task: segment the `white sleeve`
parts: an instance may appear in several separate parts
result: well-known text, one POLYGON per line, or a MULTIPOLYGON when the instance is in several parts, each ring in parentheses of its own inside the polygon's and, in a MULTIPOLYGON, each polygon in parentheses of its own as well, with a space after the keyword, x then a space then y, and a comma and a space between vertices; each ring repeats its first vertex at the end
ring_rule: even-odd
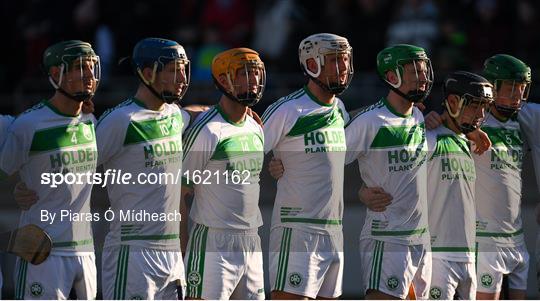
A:
POLYGON ((338 106, 339 110, 342 115, 342 117, 344 120, 345 124, 347 124, 350 120, 350 114, 347 112, 343 102, 342 103, 341 99, 338 99, 338 106))
POLYGON ((540 139, 537 138, 540 132, 540 104, 532 103, 528 103, 523 106, 522 110, 518 113, 518 120, 520 124, 520 127, 525 136, 526 142, 530 148, 537 182, 537 186, 540 191, 540 139))
POLYGON ((294 121, 290 121, 295 119, 292 116, 294 111, 288 110, 286 106, 282 104, 274 103, 273 105, 269 106, 262 116, 265 143, 264 144, 264 150, 265 154, 269 152, 275 148, 283 138, 290 130, 294 126, 294 121))
POLYGON ((186 133, 184 140, 186 143, 183 155, 182 172, 183 172, 182 181, 182 185, 189 187, 193 187, 193 180, 191 178, 194 171, 204 171, 207 164, 214 153, 218 142, 218 137, 210 132, 208 126, 203 126, 202 128, 194 127, 190 128, 186 133))
POLYGON ((32 141, 32 129, 31 125, 15 121, 8 129, 4 142, 0 151, 0 173, 3 177, 14 174, 21 169, 24 164, 28 161, 30 148, 32 141))
POLYGON ((370 130, 369 123, 359 114, 352 118, 348 123, 345 128, 345 133, 347 148, 345 163, 348 164, 365 155, 365 154, 369 149, 371 141, 369 139, 369 132, 370 130))
POLYGON ((0 115, 0 146, 2 145, 6 138, 9 126, 10 126, 14 119, 15 118, 9 115, 0 115))
POLYGON ((184 134, 184 133, 189 126, 191 121, 191 114, 185 110, 181 108, 180 107, 180 111, 181 113, 183 126, 182 129, 182 134, 184 134))
POLYGON ((98 151, 98 166, 107 162, 116 155, 121 152, 123 145, 129 121, 129 119, 116 112, 113 112, 99 119, 96 131, 96 140, 98 151))

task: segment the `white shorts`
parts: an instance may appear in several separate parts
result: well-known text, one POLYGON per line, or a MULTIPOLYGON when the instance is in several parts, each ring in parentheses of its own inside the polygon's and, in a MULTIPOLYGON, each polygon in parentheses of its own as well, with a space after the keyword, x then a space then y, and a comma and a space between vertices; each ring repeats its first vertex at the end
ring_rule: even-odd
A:
POLYGON ((456 293, 460 300, 474 300, 476 297, 476 279, 475 262, 463 262, 451 261, 434 257, 432 260, 432 269, 431 284, 429 294, 429 298, 435 300, 454 300, 456 293))
POLYGON ((50 255, 44 262, 39 265, 34 265, 17 257, 15 269, 15 299, 60 299, 64 300, 69 298, 70 291, 74 289, 78 299, 95 299, 97 291, 97 275, 94 252, 87 255, 75 256, 66 256, 50 255))
POLYGON ((117 247, 105 248, 103 252, 102 263, 102 285, 103 299, 178 299, 178 289, 182 289, 185 285, 184 269, 183 265, 182 256, 180 251, 173 251, 159 250, 126 245, 122 245, 117 247))
POLYGON ((220 229, 210 228, 199 224, 195 224, 189 238, 185 261, 187 274, 187 289, 186 294, 187 298, 218 299, 243 299, 247 300, 264 299, 264 282, 263 263, 260 239, 257 233, 257 229, 247 230, 220 229))
POLYGON ((529 265, 529 255, 525 244, 519 246, 505 247, 501 247, 490 244, 478 243, 477 252, 477 291, 485 293, 495 293, 501 291, 503 275, 508 275, 508 280, 509 288, 519 290, 526 290, 529 265))
POLYGON ((413 285, 415 295, 417 299, 427 299, 431 280, 431 252, 423 245, 403 245, 366 238, 360 240, 362 291, 365 295, 370 290, 375 290, 398 298, 405 299, 408 295, 410 286, 413 285))
POLYGON ((343 248, 343 238, 342 233, 331 235, 306 232, 298 229, 278 227, 271 230, 270 239, 269 266, 272 291, 281 291, 312 298, 322 297, 327 298, 338 298, 342 293, 343 267, 344 263, 343 248))

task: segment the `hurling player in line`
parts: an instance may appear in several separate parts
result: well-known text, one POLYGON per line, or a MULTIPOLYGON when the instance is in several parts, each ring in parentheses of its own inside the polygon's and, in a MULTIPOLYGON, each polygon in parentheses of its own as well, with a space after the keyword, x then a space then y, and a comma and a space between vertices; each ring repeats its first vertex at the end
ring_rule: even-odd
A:
MULTIPOLYGON (((443 126, 427 131, 428 154, 428 188, 429 228, 431 237, 432 263, 432 275, 429 299, 475 299, 476 289, 475 254, 475 211, 474 186, 476 177, 473 157, 465 135, 479 128, 485 117, 485 111, 493 101, 491 84, 485 78, 469 72, 459 71, 450 74, 444 81, 445 99, 443 103, 444 110, 443 117, 445 121, 443 126)), ((381 191, 373 192, 374 188, 363 187, 360 192, 361 200, 372 210, 384 213, 386 205, 376 198, 377 194, 384 195, 391 200, 392 196, 381 191)))
POLYGON ((344 128, 349 116, 342 101, 337 96, 347 88, 353 76, 352 49, 347 39, 334 34, 318 33, 301 40, 299 47, 299 60, 308 83, 304 87, 270 105, 262 116, 265 136, 265 152, 273 151, 273 156, 281 160, 278 164, 286 169, 278 181, 271 226, 269 260, 272 299, 338 298, 342 293, 342 283, 344 262, 342 225, 343 209, 343 178, 346 146, 344 128))
POLYGON ((248 108, 256 104, 262 97, 266 81, 265 67, 257 52, 248 48, 235 48, 220 53, 215 56, 212 63, 212 75, 216 86, 222 93, 219 103, 198 116, 185 135, 184 167, 185 171, 182 181, 182 192, 183 200, 187 195, 195 194, 189 216, 194 223, 189 240, 187 253, 185 260, 187 275, 187 299, 264 299, 264 285, 263 258, 258 231, 263 222, 259 206, 259 177, 264 158, 264 134, 262 128, 255 119, 248 115, 248 108))
POLYGON ((0 153, 0 169, 3 175, 11 175, 18 171, 21 178, 40 200, 39 206, 29 206, 21 214, 20 225, 35 224, 42 228, 52 237, 53 249, 48 259, 40 265, 34 266, 18 257, 16 264, 15 285, 15 299, 67 299, 72 288, 79 299, 92 299, 96 298, 97 284, 95 259, 91 225, 89 221, 51 220, 44 220, 41 215, 41 210, 45 210, 51 215, 60 216, 60 210, 70 210, 73 214, 84 215, 90 214, 91 183, 61 183, 56 188, 40 184, 42 174, 55 173, 72 174, 95 172, 97 161, 97 149, 95 135, 95 116, 83 112, 83 103, 94 97, 100 78, 99 58, 95 53, 90 44, 76 39, 57 43, 46 49, 43 56, 43 63, 55 93, 50 99, 42 101, 16 118, 9 128, 0 153))

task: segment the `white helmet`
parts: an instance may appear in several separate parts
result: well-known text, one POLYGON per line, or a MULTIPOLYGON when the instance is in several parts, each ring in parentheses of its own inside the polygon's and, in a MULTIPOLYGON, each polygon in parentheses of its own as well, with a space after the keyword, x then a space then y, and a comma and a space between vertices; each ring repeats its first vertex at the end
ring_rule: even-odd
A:
POLYGON ((347 88, 352 78, 353 72, 352 48, 346 38, 334 34, 326 33, 319 33, 310 36, 301 41, 299 48, 299 59, 304 72, 313 80, 323 88, 335 94, 339 94, 347 88), (344 83, 341 83, 339 79, 339 68, 336 68, 336 79, 332 83, 328 77, 322 81, 318 79, 325 64, 326 56, 330 54, 340 55, 348 55, 348 65, 347 78, 344 83), (317 63, 317 69, 314 73, 307 68, 307 61, 311 58, 317 63))

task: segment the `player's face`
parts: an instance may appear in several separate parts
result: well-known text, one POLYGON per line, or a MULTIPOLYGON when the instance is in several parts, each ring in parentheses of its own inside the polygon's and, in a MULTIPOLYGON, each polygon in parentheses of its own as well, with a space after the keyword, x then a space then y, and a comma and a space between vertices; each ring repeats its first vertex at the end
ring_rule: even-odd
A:
POLYGON ((81 57, 72 61, 68 66, 61 84, 62 88, 68 93, 73 94, 78 93, 93 94, 97 88, 97 84, 99 79, 98 74, 99 63, 97 57, 81 57))
POLYGON ((239 97, 250 95, 256 95, 260 93, 263 85, 264 71, 264 67, 260 65, 250 64, 237 69, 233 85, 233 90, 236 95, 234 96, 241 96, 239 97))
POLYGON ((350 72, 351 65, 350 60, 350 53, 332 53, 325 55, 325 65, 318 79, 326 83, 328 81, 329 84, 334 84, 343 85, 347 83, 350 72))
POLYGON ((475 128, 480 127, 484 120, 486 115, 485 114, 487 107, 488 102, 472 101, 471 103, 464 107, 463 111, 458 121, 462 124, 467 124, 471 125, 475 128))
POLYGON ((522 82, 506 81, 506 80, 501 82, 501 83, 497 90, 495 100, 497 105, 500 105, 508 107, 518 107, 521 105, 521 101, 525 98, 525 95, 527 91, 528 85, 527 83, 522 82))
POLYGON ((402 84, 399 88, 402 92, 406 93, 412 91, 426 91, 428 86, 428 80, 430 77, 428 68, 428 64, 423 60, 419 60, 412 63, 408 63, 403 66, 402 84))
POLYGON ((173 60, 166 64, 162 70, 162 71, 157 73, 156 78, 156 90, 161 93, 166 92, 170 93, 175 96, 180 97, 187 88, 188 84, 188 75, 187 64, 180 60, 173 60))

